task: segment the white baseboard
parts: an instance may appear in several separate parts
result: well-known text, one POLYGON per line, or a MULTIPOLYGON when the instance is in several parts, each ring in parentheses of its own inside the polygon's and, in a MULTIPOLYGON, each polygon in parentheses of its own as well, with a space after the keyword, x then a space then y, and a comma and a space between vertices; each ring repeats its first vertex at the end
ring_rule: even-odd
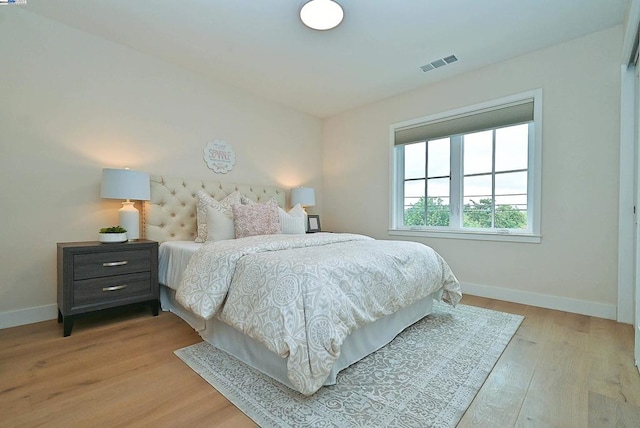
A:
MULTIPOLYGON (((617 312, 616 306, 607 304, 529 292, 485 285, 461 282, 463 294, 467 294, 533 306, 602 318, 616 320, 617 312)), ((57 318, 57 304, 43 306, 8 312, 0 312, 0 329, 40 322, 57 318)))
POLYGON ((56 304, 48 305, 7 312, 0 312, 0 329, 8 328, 23 325, 54 319, 57 319, 58 313, 58 308, 56 304))
POLYGON ((535 293, 492 286, 461 282, 463 294, 467 294, 533 306, 602 318, 616 320, 617 314, 617 307, 614 305, 582 300, 535 293))

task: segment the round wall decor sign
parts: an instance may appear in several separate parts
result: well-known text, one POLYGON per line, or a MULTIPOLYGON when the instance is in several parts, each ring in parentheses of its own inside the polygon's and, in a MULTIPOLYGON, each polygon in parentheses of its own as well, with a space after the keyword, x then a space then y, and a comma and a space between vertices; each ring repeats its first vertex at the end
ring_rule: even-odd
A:
POLYGON ((208 167, 216 173, 226 173, 232 170, 235 164, 236 158, 235 152, 229 144, 222 140, 212 140, 205 145, 204 152, 204 159, 208 167))

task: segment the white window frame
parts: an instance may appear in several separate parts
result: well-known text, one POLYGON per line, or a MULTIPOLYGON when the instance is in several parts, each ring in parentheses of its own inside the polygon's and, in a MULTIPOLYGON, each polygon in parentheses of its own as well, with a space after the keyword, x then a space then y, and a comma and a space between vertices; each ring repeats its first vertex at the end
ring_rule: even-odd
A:
MULTIPOLYGON (((541 208, 542 114, 542 89, 534 90, 458 109, 397 123, 390 125, 390 218, 389 235, 401 236, 464 239, 536 243, 541 243, 541 228, 540 224, 541 208), (534 118, 529 130, 529 137, 527 179, 527 210, 528 230, 504 229, 474 229, 449 227, 403 226, 404 210, 404 159, 397 155, 395 140, 396 131, 460 116, 467 115, 484 110, 489 110, 530 99, 534 101, 534 118)), ((463 156, 459 144, 452 144, 450 158, 463 156)), ((460 202, 451 195, 452 215, 460 211, 460 202)), ((461 177, 461 171, 454 170, 453 166, 462 164, 457 162, 452 162, 451 177, 461 177)))

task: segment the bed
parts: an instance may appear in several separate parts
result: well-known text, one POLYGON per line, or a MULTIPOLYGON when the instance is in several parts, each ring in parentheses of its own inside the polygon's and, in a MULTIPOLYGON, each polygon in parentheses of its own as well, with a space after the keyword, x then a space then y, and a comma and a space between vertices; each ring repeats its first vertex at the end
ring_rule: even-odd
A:
POLYGON ((281 188, 153 176, 151 180, 151 200, 145 203, 143 214, 143 237, 159 242, 159 276, 162 308, 178 315, 192 326, 204 340, 289 387, 306 395, 311 395, 324 385, 335 384, 339 372, 390 342, 399 332, 430 313, 434 299, 442 299, 454 305, 461 299, 460 285, 447 264, 435 251, 421 244, 399 241, 378 241, 362 235, 327 233, 253 236, 200 243, 194 242, 201 232, 196 221, 198 196, 204 192, 219 202, 239 192, 243 204, 285 206, 286 192, 281 188), (428 263, 434 266, 425 273, 423 266, 428 263))

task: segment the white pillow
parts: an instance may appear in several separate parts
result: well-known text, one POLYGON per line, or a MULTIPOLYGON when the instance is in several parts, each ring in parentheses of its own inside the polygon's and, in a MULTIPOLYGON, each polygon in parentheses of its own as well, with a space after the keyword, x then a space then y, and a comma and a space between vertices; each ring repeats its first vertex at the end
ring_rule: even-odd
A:
POLYGON ((240 203, 241 194, 236 191, 228 195, 220 201, 217 201, 206 192, 201 189, 196 196, 196 211, 197 233, 195 240, 195 242, 203 243, 207 240, 208 230, 208 223, 207 219, 208 213, 208 207, 212 208, 225 215, 233 222, 233 218, 232 205, 240 203))
POLYGON ((233 216, 229 217, 228 213, 223 212, 216 207, 211 206, 207 206, 207 230, 206 241, 215 241, 226 240, 235 238, 235 228, 233 216))
POLYGON ((281 208, 278 209, 281 234, 306 234, 306 215, 300 204, 296 204, 288 213, 281 208))

